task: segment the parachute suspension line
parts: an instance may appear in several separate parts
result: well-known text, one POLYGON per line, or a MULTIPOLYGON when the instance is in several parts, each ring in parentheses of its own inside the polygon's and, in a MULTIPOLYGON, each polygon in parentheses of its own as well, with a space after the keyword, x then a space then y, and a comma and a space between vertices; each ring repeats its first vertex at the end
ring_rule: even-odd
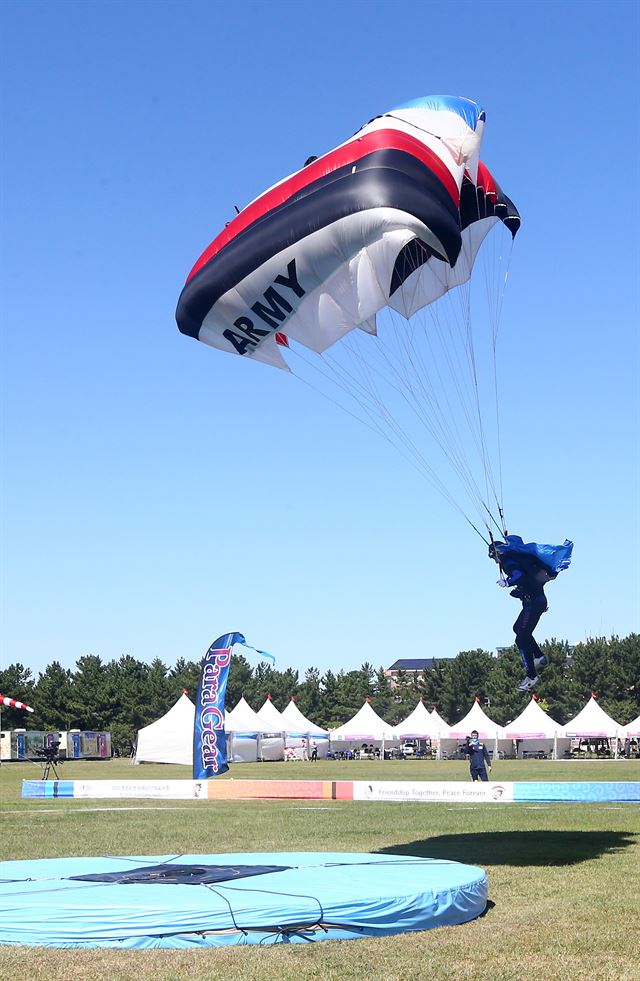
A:
MULTIPOLYGON (((418 348, 412 348, 410 333, 413 329, 411 322, 398 325, 397 335, 400 339, 401 349, 400 354, 406 358, 407 363, 403 364, 401 359, 397 365, 394 358, 395 352, 389 351, 385 363, 391 366, 398 384, 396 388, 441 450, 448 458, 461 479, 468 484, 470 476, 464 462, 463 457, 456 445, 434 393, 425 388, 424 381, 428 376, 423 367, 423 360, 418 348), (428 403, 431 413, 425 413, 423 402, 428 403), (418 391, 411 383, 412 377, 418 382, 418 391), (422 388, 422 399, 419 395, 422 388)), ((387 349, 384 339, 380 338, 382 351, 387 349)))
POLYGON ((485 543, 488 547, 490 545, 490 541, 486 538, 482 534, 474 524, 467 518, 466 519, 472 528, 485 543))
POLYGON ((397 430, 397 437, 401 442, 395 441, 372 414, 372 408, 354 394, 354 387, 360 384, 354 376, 350 386, 345 383, 343 376, 349 377, 349 373, 336 364, 328 368, 328 364, 332 359, 326 356, 306 357, 302 352, 302 345, 289 346, 289 352, 356 402, 368 418, 368 420, 347 408, 343 402, 333 398, 321 387, 315 385, 298 372, 293 372, 296 378, 386 441, 434 487, 456 512, 457 511, 478 534, 480 533, 469 517, 434 470, 429 465, 415 445, 401 429, 395 425, 393 420, 386 411, 382 413, 382 418, 393 431, 397 430))
MULTIPOLYGON (((498 438, 497 481, 494 476, 481 395, 485 376, 492 374, 497 437, 500 417, 497 378, 497 342, 508 269, 498 290, 495 272, 496 235, 489 235, 490 242, 463 237, 462 267, 457 286, 452 288, 451 270, 444 262, 434 259, 428 264, 436 292, 441 286, 440 299, 408 318, 390 306, 378 314, 379 335, 374 338, 358 328, 348 332, 337 346, 318 355, 303 356, 304 345, 290 345, 289 351, 333 386, 343 398, 333 398, 296 371, 296 377, 386 441, 425 478, 466 521, 487 545, 495 533, 506 535, 503 505, 501 445, 498 438), (422 453, 407 427, 406 410, 420 422, 449 464, 479 516, 487 537, 482 533, 422 453), (472 308, 472 283, 464 278, 466 266, 470 270, 480 245, 483 259, 490 342, 485 356, 479 364, 472 308), (469 434, 477 451, 484 485, 482 491, 468 457, 469 434), (345 407, 344 399, 357 407, 357 412, 345 407), (459 422, 467 429, 465 441, 459 422), (489 502, 495 501, 496 516, 489 502)), ((403 290, 407 310, 419 305, 420 280, 412 275, 421 267, 417 257, 410 253, 406 256, 407 274, 403 290)), ((380 283, 381 293, 388 287, 380 283)))
MULTIPOLYGON (((460 432, 450 405, 446 387, 442 385, 446 409, 446 413, 442 406, 434 385, 427 387, 422 385, 423 396, 422 401, 418 400, 416 410, 426 428, 431 432, 430 419, 432 415, 438 425, 439 433, 438 444, 465 488, 467 493, 482 514, 481 505, 482 497, 462 447, 460 432), (429 412, 425 413, 423 406, 424 401, 429 407, 429 412)), ((423 371, 418 374, 421 380, 429 380, 429 374, 423 371)), ((425 336, 431 345, 428 331, 425 336)), ((459 404, 464 406, 464 399, 459 404)), ((419 362, 423 360, 419 355, 419 362)), ((438 364, 437 357, 434 364, 438 364)))
MULTIPOLYGON (((481 457, 485 480, 486 501, 493 496, 499 515, 502 509, 502 475, 501 460, 499 455, 498 482, 500 493, 497 489, 492 465, 487 448, 487 443, 483 418, 471 313, 471 293, 469 288, 467 296, 466 325, 467 349, 473 386, 481 447, 481 457)), ((485 234, 479 246, 483 256, 486 301, 491 329, 493 372, 493 388, 495 393, 496 365, 495 347, 497 335, 496 314, 494 307, 495 290, 489 288, 487 245, 489 245, 494 257, 491 268, 496 268, 495 257, 496 242, 499 236, 485 234), (491 241, 486 242, 487 236, 491 241)), ((478 221, 486 218, 486 211, 480 207, 481 200, 480 194, 476 189, 476 217, 478 221)), ((467 241, 463 238, 463 249, 469 269, 473 266, 473 255, 467 251, 467 243, 471 249, 471 241, 467 241)))
MULTIPOLYGON (((503 534, 507 534, 504 512, 504 501, 501 429, 500 389, 498 375, 497 350, 498 337, 514 245, 514 240, 512 237, 503 271, 498 261, 494 259, 493 268, 499 268, 501 274, 497 289, 492 289, 489 279, 488 257, 483 254, 483 264, 487 297, 490 310, 493 297, 497 294, 495 310, 492 321, 492 344, 493 366, 494 399, 497 451, 499 491, 498 511, 500 515, 503 534)), ((493 236, 492 246, 495 254, 497 243, 493 236)))
MULTIPOLYGON (((375 420, 368 422, 349 409, 341 402, 331 397, 327 392, 315 385, 302 375, 292 371, 296 378, 331 403, 336 406, 376 434, 387 438, 381 429, 379 425, 376 425, 375 420)), ((316 364, 311 359, 304 356, 298 347, 294 348, 289 340, 289 352, 305 363, 309 367, 322 375, 338 388, 347 394, 351 394, 348 389, 335 378, 325 372, 316 364)))
MULTIPOLYGON (((507 532, 504 528, 504 517, 501 511, 500 514, 501 521, 499 523, 488 508, 486 508, 487 513, 490 519, 493 524, 497 529, 501 536, 506 536, 507 532)), ((491 530, 489 524, 486 525, 489 534, 491 535, 491 530)))
POLYGON ((493 558, 498 565, 499 569, 499 584, 502 583, 506 585, 505 579, 495 546, 496 542, 492 533, 490 532, 490 537, 489 556, 493 558))
MULTIPOLYGON (((371 367, 381 375, 386 376, 390 368, 393 381, 385 380, 403 399, 405 403, 423 425, 450 463, 465 487, 469 496, 482 516, 483 502, 471 470, 465 460, 459 433, 447 396, 447 387, 443 384, 438 367, 440 359, 432 356, 431 362, 436 366, 449 409, 445 416, 435 394, 435 386, 426 387, 425 383, 430 377, 420 348, 414 342, 418 327, 422 327, 422 333, 433 355, 430 334, 417 318, 405 319, 394 333, 398 350, 391 349, 385 342, 384 336, 378 335, 377 343, 370 348, 377 356, 385 372, 371 362, 371 367), (425 400, 429 406, 430 412, 424 410, 425 400), (447 424, 447 420, 453 420, 453 428, 447 424)), ((375 394, 377 406, 385 411, 387 422, 396 420, 386 412, 386 404, 378 397, 371 371, 367 371, 369 391, 375 394)), ((434 276, 439 279, 443 294, 447 292, 446 278, 438 276, 434 268, 434 276)), ((395 311, 390 306, 386 311, 393 321, 395 311)), ((361 362, 363 369, 367 366, 366 358, 362 357, 361 362)), ((416 278, 413 300, 419 286, 416 278)), ((447 358, 449 353, 446 345, 442 345, 447 358)), ((408 263, 415 262, 411 254, 407 259, 408 263)), ((378 278, 378 285, 383 291, 383 285, 378 278)), ((418 265, 414 264, 412 272, 417 271, 418 265)), ((452 369, 451 376, 456 380, 456 374, 452 369)), ((357 352, 352 348, 352 352, 357 359, 357 352)))
MULTIPOLYGON (((353 387, 349 388, 341 379, 339 373, 327 370, 326 360, 319 355, 316 362, 304 356, 299 349, 290 346, 289 350, 310 368, 354 400, 367 418, 352 411, 343 402, 331 397, 325 389, 314 384, 301 374, 292 372, 297 379, 364 426, 391 445, 397 452, 438 490, 466 519, 466 516, 455 502, 446 488, 435 474, 427 472, 429 468, 425 465, 421 467, 417 449, 413 446, 413 456, 386 432, 380 419, 376 419, 372 408, 362 399, 358 399, 354 394, 353 387)), ((392 420, 387 420, 382 412, 382 423, 387 422, 391 428, 392 420)))
POLYGON ((459 460, 464 460, 459 448, 462 444, 458 427, 448 394, 452 382, 458 396, 458 403, 465 410, 465 394, 458 381, 459 374, 453 363, 451 345, 445 342, 445 336, 434 307, 432 311, 435 328, 441 351, 436 353, 432 339, 433 331, 429 330, 423 319, 418 314, 399 327, 399 336, 405 340, 406 355, 409 363, 413 368, 412 374, 417 380, 421 391, 436 415, 442 431, 451 444, 458 446, 459 460), (425 360, 424 355, 415 341, 418 329, 428 350, 429 358, 429 366, 425 360), (445 380, 440 368, 441 352, 449 370, 450 379, 445 380), (446 412, 442 409, 436 388, 436 380, 446 403, 446 412), (432 379, 434 371, 437 379, 432 379))
MULTIPOLYGON (((460 290, 459 297, 464 297, 465 347, 467 354, 471 384, 475 397, 475 414, 477 419, 480 448, 480 456, 485 477, 486 501, 493 497, 500 522, 502 534, 506 534, 503 503, 502 456, 500 434, 500 413, 497 380, 497 343, 498 331, 508 275, 508 264, 506 273, 502 274, 502 255, 497 262, 496 254, 500 236, 488 235, 489 241, 483 240, 481 252, 483 256, 485 288, 491 333, 491 346, 492 372, 491 387, 494 393, 497 467, 497 483, 487 448, 486 432, 483 417, 470 306, 470 291, 460 290), (501 274, 502 283, 497 282, 496 270, 501 274), (494 275, 490 277, 490 267, 494 271, 494 275)), ((513 249, 513 240, 511 239, 508 257, 510 262, 513 249)), ((471 256, 467 256, 468 266, 472 265, 471 256)), ((492 520, 496 522, 488 508, 487 508, 492 520)))
MULTIPOLYGON (((428 308, 428 313, 432 320, 444 359, 449 371, 449 384, 445 385, 441 375, 439 380, 447 402, 448 402, 447 389, 455 388, 458 398, 457 405, 462 408, 468 431, 474 439, 480 460, 486 460, 486 454, 482 450, 482 433, 477 424, 477 412, 468 396, 468 387, 459 383, 469 372, 468 333, 464 326, 469 320, 469 286, 463 285, 443 296, 439 302, 428 308), (446 317, 447 326, 443 328, 438 308, 444 311, 448 305, 450 315, 446 317), (461 318, 452 297, 457 292, 460 299, 461 318), (452 342, 458 336, 458 346, 452 342), (464 357, 460 358, 460 353, 464 353, 464 357)), ((431 340, 432 332, 423 320, 422 325, 425 336, 432 355, 432 363, 438 366, 443 358, 434 355, 431 340)), ((482 495, 474 480, 478 499, 482 501, 482 495)), ((443 295, 446 289, 446 279, 442 278, 443 295)), ((432 271, 436 276, 437 267, 433 264, 432 271)), ((429 379, 429 372, 425 371, 422 376, 429 379)), ((472 471, 468 467, 468 472, 473 480, 472 471)))
POLYGON ((409 323, 405 322, 399 330, 399 336, 410 338, 411 344, 407 341, 408 358, 420 368, 414 367, 411 373, 417 380, 422 390, 420 398, 412 389, 412 397, 415 401, 414 410, 436 442, 464 487, 470 499, 474 503, 480 517, 486 523, 483 495, 475 481, 467 456, 461 448, 460 433, 449 399, 449 391, 458 390, 458 400, 456 404, 458 417, 461 408, 467 420, 467 428, 473 436, 474 428, 472 417, 466 407, 466 392, 458 383, 461 372, 455 367, 451 357, 451 345, 444 342, 448 332, 443 331, 438 320, 433 319, 437 329, 435 335, 442 349, 435 355, 433 341, 434 332, 429 329, 415 316, 409 323), (436 379, 432 378, 432 373, 424 365, 424 357, 419 347, 412 346, 415 333, 412 325, 417 321, 421 328, 421 334, 431 354, 430 366, 435 366, 436 379), (447 384, 438 367, 443 360, 448 365, 450 377, 447 384), (438 380, 447 408, 445 413, 436 389, 438 380), (425 415, 425 403, 429 410, 425 415), (413 352, 417 357, 411 358, 413 352))
POLYGON ((484 275, 485 292, 491 332, 492 371, 492 380, 496 435, 496 444, 498 475, 498 490, 495 496, 498 513, 502 514, 503 508, 502 455, 500 433, 500 416, 497 363, 497 343, 499 323, 499 309, 500 303, 497 293, 495 278, 490 272, 498 269, 500 257, 496 256, 497 248, 497 237, 492 236, 490 246, 492 259, 489 259, 489 248, 483 252, 482 262, 484 275))
POLYGON ((475 407, 481 451, 481 458, 484 475, 485 487, 485 501, 490 498, 490 489, 495 492, 491 466, 489 461, 481 408, 480 391, 478 379, 478 372, 471 314, 470 289, 466 291, 464 312, 465 318, 465 346, 469 363, 475 401, 475 407))
MULTIPOLYGON (((379 335, 375 343, 368 342, 357 331, 343 339, 342 350, 348 350, 361 374, 366 391, 366 398, 374 401, 376 410, 399 439, 411 442, 413 447, 413 453, 417 452, 415 446, 394 417, 387 409, 386 400, 379 396, 374 374, 401 397, 430 433, 442 450, 446 453, 446 447, 443 443, 443 436, 424 412, 411 381, 412 377, 420 383, 420 376, 415 367, 412 367, 410 353, 412 349, 410 344, 406 344, 403 351, 400 343, 413 328, 412 324, 405 321, 402 328, 394 333, 396 348, 385 343, 384 335, 379 335), (408 363, 403 363, 403 357, 408 363)), ((381 293, 384 287, 379 283, 381 293)))
MULTIPOLYGON (((454 504, 454 499, 443 482, 426 460, 412 439, 387 407, 385 400, 379 396, 374 375, 378 374, 384 381, 406 401, 405 394, 373 364, 363 357, 359 357, 352 345, 342 345, 354 358, 356 366, 366 379, 366 389, 360 388, 360 399, 355 393, 352 385, 348 390, 364 409, 371 401, 374 409, 389 429, 384 434, 388 441, 397 448, 403 445, 423 474, 450 502, 454 504), (390 439, 389 432, 394 438, 390 439)), ((323 360, 330 364, 335 372, 339 372, 343 368, 329 355, 325 355, 323 360)), ((459 505, 455 504, 458 510, 464 514, 459 505)))
MULTIPOLYGON (((410 365, 419 360, 421 371, 413 367, 411 373, 417 380, 449 444, 441 447, 452 462, 456 455, 454 448, 460 441, 460 435, 448 397, 448 390, 455 389, 458 396, 458 406, 462 407, 467 423, 467 428, 477 442, 480 456, 482 455, 473 417, 474 413, 471 405, 467 408, 467 393, 459 383, 459 378, 464 376, 463 361, 458 360, 457 348, 451 344, 450 338, 453 332, 451 326, 443 328, 437 312, 439 304, 434 304, 428 308, 436 330, 442 354, 449 370, 450 377, 446 385, 439 368, 442 358, 434 353, 434 347, 431 339, 433 333, 418 314, 398 330, 398 336, 406 340, 405 349, 410 365), (434 382, 419 349, 412 344, 415 334, 414 323, 419 323, 431 356, 430 364, 434 365, 447 407, 446 417, 438 398, 434 382), (453 362, 452 353, 456 355, 457 365, 453 362), (452 422, 453 426, 444 424, 446 419, 452 422), (428 391, 424 383, 429 383, 428 391)), ((461 470, 465 470, 465 483, 470 494, 480 506, 480 513, 483 513, 482 495, 476 484, 471 470, 464 460, 464 454, 458 451, 456 465, 459 475, 461 470), (470 482, 473 486, 473 491, 468 487, 470 482)), ((447 292, 446 271, 442 277, 437 274, 441 264, 433 262, 430 266, 433 276, 441 282, 443 299, 447 292)), ((458 328, 460 336, 464 333, 458 328)), ((417 397, 412 389, 412 396, 417 397)))
POLYGON ((501 237, 492 235, 489 242, 485 242, 482 251, 483 276, 491 337, 492 374, 491 385, 493 395, 497 469, 497 489, 492 479, 492 487, 494 498, 502 529, 502 535, 506 534, 503 503, 504 497, 502 460, 501 419, 498 378, 497 353, 497 341, 509 267, 513 249, 513 239, 511 239, 506 266, 506 270, 502 255, 501 237))
MULTIPOLYGON (((443 304, 444 298, 428 308, 450 375, 450 381, 458 394, 458 405, 462 407, 469 431, 474 439, 485 476, 485 493, 483 497, 468 466, 465 467, 468 477, 473 484, 474 490, 471 494, 480 506, 480 514, 487 510, 485 500, 489 499, 488 484, 493 482, 489 464, 480 406, 478 382, 472 334, 470 330, 470 288, 466 284, 447 294, 447 301, 451 307, 451 313, 456 314, 451 295, 458 292, 462 316, 447 317, 448 326, 444 329, 439 317, 438 307, 443 304), (467 392, 458 380, 468 372, 470 376, 470 386, 476 392, 475 405, 467 400, 467 392), (457 332, 460 348, 465 354, 467 368, 457 357, 458 348, 450 342, 457 332), (457 366, 453 362, 452 353, 456 354, 457 366)), ((437 367, 442 359, 434 354, 431 338, 432 333, 423 321, 423 332, 439 377, 440 384, 449 408, 447 388, 452 386, 445 385, 437 367)), ((436 388, 431 384, 431 404, 442 417, 442 409, 434 393, 436 388)), ((421 381, 430 377, 428 370, 424 370, 416 374, 421 381)), ((435 276, 437 268, 434 263, 431 268, 435 276)), ((448 455, 453 455, 450 444, 448 455)), ((443 294, 446 286, 443 280, 443 294)), ((456 425, 455 430, 459 437, 459 432, 456 425)))
MULTIPOLYGON (((479 501, 482 496, 475 480, 469 463, 464 461, 463 443, 448 394, 448 390, 455 391, 458 400, 457 404, 461 408, 468 430, 477 446, 477 435, 467 399, 467 393, 464 387, 460 383, 460 379, 464 376, 463 372, 456 368, 451 353, 450 346, 446 342, 446 333, 443 329, 439 318, 432 310, 435 332, 428 330, 427 325, 423 325, 424 335, 432 356, 431 363, 435 364, 438 377, 438 382, 443 393, 448 417, 451 421, 449 429, 455 436, 456 445, 460 448, 459 453, 467 474, 475 489, 475 495, 479 501), (440 345, 445 363, 449 371, 450 381, 446 383, 438 366, 441 360, 435 351, 431 337, 434 333, 440 345)), ((432 384, 436 408, 442 417, 443 411, 435 392, 435 388, 432 384)), ((429 379, 428 370, 424 370, 423 377, 429 379)))
MULTIPOLYGON (((420 376, 415 367, 405 366, 402 362, 402 351, 388 350, 383 338, 379 336, 375 348, 377 353, 385 355, 383 362, 385 369, 391 368, 392 380, 385 376, 386 383, 399 394, 410 410, 427 430, 465 486, 470 497, 479 506, 481 502, 475 493, 472 479, 462 457, 451 444, 451 440, 438 424, 438 418, 432 419, 429 413, 425 413, 424 408, 409 378, 403 375, 403 370, 419 380, 420 376)), ((395 336, 404 338, 406 330, 412 325, 405 322, 395 336)), ((370 365, 378 374, 382 374, 375 365, 370 365)), ((482 514, 481 507, 478 513, 482 514)))

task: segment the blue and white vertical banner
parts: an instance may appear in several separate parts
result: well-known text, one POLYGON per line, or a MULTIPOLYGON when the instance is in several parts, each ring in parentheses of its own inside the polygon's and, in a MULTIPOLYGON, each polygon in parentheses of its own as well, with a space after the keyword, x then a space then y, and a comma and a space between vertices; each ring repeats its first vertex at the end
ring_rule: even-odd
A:
POLYGON ((233 644, 246 642, 243 635, 235 631, 221 636, 215 640, 208 650, 203 661, 197 695, 194 730, 193 774, 195 780, 204 780, 228 771, 225 727, 225 697, 233 644))
POLYGON ((193 775, 195 780, 203 780, 223 773, 228 770, 225 723, 225 697, 233 645, 240 644, 256 652, 274 662, 275 658, 268 653, 248 645, 242 633, 232 631, 217 638, 209 648, 203 660, 197 696, 194 730, 193 775))

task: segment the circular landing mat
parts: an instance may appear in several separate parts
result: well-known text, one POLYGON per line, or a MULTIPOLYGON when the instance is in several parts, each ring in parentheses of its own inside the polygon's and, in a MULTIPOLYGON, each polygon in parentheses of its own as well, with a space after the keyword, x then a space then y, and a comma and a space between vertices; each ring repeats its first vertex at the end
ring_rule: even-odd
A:
POLYGON ((402 855, 304 852, 120 857, 90 857, 0 862, 0 944, 31 945, 64 948, 192 948, 228 945, 312 941, 387 935, 464 923, 482 914, 486 907, 489 883, 483 869, 454 862, 402 855))

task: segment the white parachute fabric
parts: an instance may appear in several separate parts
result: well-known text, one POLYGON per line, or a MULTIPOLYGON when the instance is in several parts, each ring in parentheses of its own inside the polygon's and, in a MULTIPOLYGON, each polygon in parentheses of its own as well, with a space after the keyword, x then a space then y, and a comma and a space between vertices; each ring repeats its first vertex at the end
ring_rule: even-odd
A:
POLYGON ((218 349, 292 372, 394 444, 472 524, 459 500, 460 492, 487 528, 503 529, 501 476, 493 473, 492 458, 500 469, 499 428, 497 453, 491 453, 482 399, 497 410, 496 340, 506 276, 497 279, 485 262, 484 291, 489 295, 488 357, 479 356, 471 317, 473 269, 484 241, 500 223, 514 236, 520 222, 517 211, 479 159, 485 114, 476 103, 458 97, 434 96, 414 100, 371 120, 351 138, 261 194, 229 223, 197 261, 181 294, 176 316, 180 330, 218 349), (481 376, 488 365, 490 382, 485 386, 481 376), (442 470, 442 456, 451 472, 442 470))

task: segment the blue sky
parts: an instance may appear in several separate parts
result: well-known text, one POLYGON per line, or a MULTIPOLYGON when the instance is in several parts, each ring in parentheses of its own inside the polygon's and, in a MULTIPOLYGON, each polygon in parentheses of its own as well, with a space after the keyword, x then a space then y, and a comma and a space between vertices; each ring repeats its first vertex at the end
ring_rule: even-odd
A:
POLYGON ((500 364, 507 397, 503 405, 503 468, 509 529, 531 541, 575 541, 574 564, 549 589, 550 608, 536 635, 576 640, 639 628, 638 199, 638 6, 625 3, 142 3, 5 3, 1 5, 2 186, 3 664, 20 661, 37 672, 55 658, 71 668, 80 656, 198 659, 215 636, 233 629, 276 656, 278 668, 385 666, 399 656, 450 656, 475 646, 491 649, 511 642, 516 606, 498 587, 483 544, 442 498, 384 442, 284 373, 210 350, 177 332, 173 311, 187 273, 200 252, 244 203, 315 155, 340 143, 371 117, 419 95, 449 93, 476 99, 488 112, 482 156, 519 207, 524 223, 515 245, 502 325, 500 364))

